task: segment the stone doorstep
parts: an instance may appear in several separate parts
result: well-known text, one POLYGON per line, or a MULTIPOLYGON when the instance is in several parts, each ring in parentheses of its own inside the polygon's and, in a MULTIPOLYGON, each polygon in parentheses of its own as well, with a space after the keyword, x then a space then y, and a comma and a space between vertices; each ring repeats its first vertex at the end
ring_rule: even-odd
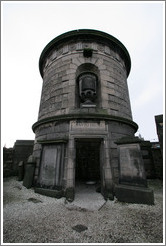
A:
POLYGON ((123 202, 131 203, 142 204, 154 205, 154 195, 153 190, 150 189, 145 187, 132 186, 119 184, 115 186, 115 195, 118 200, 118 201, 123 202))

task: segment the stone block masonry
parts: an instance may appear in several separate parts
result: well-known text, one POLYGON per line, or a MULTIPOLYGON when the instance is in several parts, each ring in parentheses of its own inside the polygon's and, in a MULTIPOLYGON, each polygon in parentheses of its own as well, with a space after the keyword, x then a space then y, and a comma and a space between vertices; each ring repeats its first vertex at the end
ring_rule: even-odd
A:
POLYGON ((64 195, 70 201, 74 200, 75 189, 78 182, 88 182, 88 181, 100 183, 101 192, 105 199, 113 199, 115 194, 115 184, 118 184, 119 176, 119 166, 117 147, 116 141, 120 138, 125 137, 133 137, 138 127, 136 123, 132 121, 132 116, 127 81, 130 70, 131 62, 128 52, 122 43, 111 35, 99 31, 84 29, 72 31, 61 35, 50 42, 44 49, 40 56, 39 65, 40 72, 43 79, 43 85, 38 120, 33 126, 33 130, 35 134, 35 142, 33 155, 36 160, 36 165, 34 181, 36 185, 36 192, 43 192, 54 196, 59 193, 64 195), (48 188, 48 192, 44 191, 48 188))

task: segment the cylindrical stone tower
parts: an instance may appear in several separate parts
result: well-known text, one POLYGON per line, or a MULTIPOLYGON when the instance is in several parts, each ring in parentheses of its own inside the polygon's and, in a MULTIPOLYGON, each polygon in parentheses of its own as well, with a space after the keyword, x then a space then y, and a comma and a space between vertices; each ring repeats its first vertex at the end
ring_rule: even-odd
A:
POLYGON ((92 181, 101 185, 101 192, 105 198, 113 199, 114 186, 118 181, 119 175, 117 146, 116 141, 123 137, 133 137, 137 129, 137 124, 132 121, 132 116, 127 81, 131 65, 130 57, 127 50, 121 42, 109 34, 96 30, 82 29, 68 32, 61 35, 52 40, 44 49, 41 55, 39 63, 40 72, 43 79, 43 83, 39 113, 38 120, 33 126, 33 130, 35 134, 35 142, 33 155, 36 159, 36 165, 34 181, 36 187, 36 191, 48 195, 65 196, 70 200, 74 199, 75 188, 78 182, 87 182, 92 181))

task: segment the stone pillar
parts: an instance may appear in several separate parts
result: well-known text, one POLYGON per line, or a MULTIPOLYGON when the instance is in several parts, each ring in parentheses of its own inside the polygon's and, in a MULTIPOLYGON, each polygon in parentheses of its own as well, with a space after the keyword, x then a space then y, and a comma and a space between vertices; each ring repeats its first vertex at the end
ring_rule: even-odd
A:
POLYGON ((102 150, 104 154, 103 156, 103 160, 101 160, 102 165, 103 167, 102 174, 103 178, 102 182, 101 191, 105 199, 109 199, 112 200, 114 199, 113 190, 113 183, 112 172, 110 164, 109 150, 108 146, 109 146, 107 137, 105 138, 103 142, 103 145, 102 150))
POLYGON ((72 202, 74 200, 75 190, 74 191, 75 183, 75 154, 74 139, 75 138, 71 137, 68 144, 68 162, 66 172, 66 193, 65 191, 66 199, 70 202, 72 202))

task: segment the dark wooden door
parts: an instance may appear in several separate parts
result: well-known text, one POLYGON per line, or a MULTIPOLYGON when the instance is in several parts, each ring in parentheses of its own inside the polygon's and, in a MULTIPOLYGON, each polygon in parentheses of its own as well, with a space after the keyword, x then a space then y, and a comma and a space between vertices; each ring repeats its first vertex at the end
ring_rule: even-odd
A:
POLYGON ((81 140, 83 141, 78 141, 76 144, 76 181, 99 181, 100 179, 100 142, 93 140, 95 141, 85 141, 81 140))

